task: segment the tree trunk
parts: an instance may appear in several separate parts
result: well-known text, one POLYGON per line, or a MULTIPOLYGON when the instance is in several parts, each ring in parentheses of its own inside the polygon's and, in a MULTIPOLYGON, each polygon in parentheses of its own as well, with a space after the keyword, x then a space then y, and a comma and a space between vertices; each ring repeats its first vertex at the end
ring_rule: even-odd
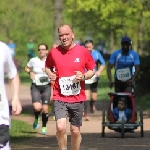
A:
POLYGON ((63 0, 55 0, 54 3, 54 41, 52 42, 59 44, 58 31, 58 27, 62 24, 63 20, 63 0))
POLYGON ((141 19, 139 23, 139 27, 138 36, 138 42, 139 44, 138 49, 138 53, 142 55, 144 54, 144 50, 143 47, 144 49, 143 36, 143 26, 144 22, 143 17, 141 14, 141 19))

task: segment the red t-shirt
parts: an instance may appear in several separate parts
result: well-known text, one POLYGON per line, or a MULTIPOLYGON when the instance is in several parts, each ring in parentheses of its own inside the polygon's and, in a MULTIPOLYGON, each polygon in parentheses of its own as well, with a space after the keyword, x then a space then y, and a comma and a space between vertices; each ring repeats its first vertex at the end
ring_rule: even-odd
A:
POLYGON ((56 75, 57 78, 56 79, 54 87, 53 95, 53 99, 55 100, 59 100, 70 103, 78 102, 87 100, 86 99, 85 92, 84 93, 85 87, 85 85, 84 81, 81 81, 80 83, 81 89, 79 94, 75 95, 68 95, 70 96, 62 95, 61 92, 59 82, 59 78, 64 77, 69 77, 74 75, 77 73, 74 71, 79 71, 83 73, 84 73, 86 68, 88 70, 92 70, 94 69, 96 65, 93 59, 87 49, 82 46, 78 45, 75 45, 74 47, 67 51, 60 46, 57 47, 52 49, 51 50, 46 60, 46 67, 51 68, 55 67, 56 75))

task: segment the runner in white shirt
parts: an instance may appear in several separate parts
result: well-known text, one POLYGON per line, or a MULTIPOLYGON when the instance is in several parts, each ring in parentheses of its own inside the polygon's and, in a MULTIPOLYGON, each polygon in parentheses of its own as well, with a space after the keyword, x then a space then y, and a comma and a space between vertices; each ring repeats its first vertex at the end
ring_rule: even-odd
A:
POLYGON ((12 86, 13 93, 12 102, 12 114, 17 115, 21 113, 22 109, 21 102, 20 104, 19 97, 19 86, 20 82, 19 77, 17 73, 17 71, 13 61, 12 58, 9 47, 4 43, 0 41, 0 74, 1 72, 0 79, 0 150, 9 150, 11 149, 9 145, 9 121, 10 123, 9 114, 9 109, 8 100, 6 94, 5 86, 4 81, 4 74, 7 73, 9 79, 12 86))
POLYGON ((31 90, 31 94, 33 106, 35 116, 35 120, 33 124, 33 128, 36 129, 40 128, 39 127, 40 116, 41 110, 42 112, 42 134, 46 134, 46 126, 48 119, 48 106, 50 102, 50 97, 51 93, 50 86, 50 81, 46 73, 45 72, 45 62, 47 55, 48 51, 48 47, 47 45, 43 43, 38 46, 39 56, 37 57, 31 58, 27 64, 26 68, 25 66, 25 71, 29 74, 31 79, 32 79, 31 90))

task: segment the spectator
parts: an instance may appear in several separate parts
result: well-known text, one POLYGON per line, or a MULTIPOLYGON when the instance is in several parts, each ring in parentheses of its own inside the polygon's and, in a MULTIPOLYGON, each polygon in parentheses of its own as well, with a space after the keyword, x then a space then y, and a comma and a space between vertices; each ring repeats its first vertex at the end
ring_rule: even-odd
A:
POLYGON ((14 57, 16 53, 15 51, 16 45, 13 41, 14 40, 9 40, 9 43, 7 44, 10 49, 12 57, 14 57))
POLYGON ((35 56, 35 51, 34 53, 35 49, 35 44, 33 43, 33 39, 30 39, 28 43, 27 44, 27 50, 28 60, 29 60, 35 56))

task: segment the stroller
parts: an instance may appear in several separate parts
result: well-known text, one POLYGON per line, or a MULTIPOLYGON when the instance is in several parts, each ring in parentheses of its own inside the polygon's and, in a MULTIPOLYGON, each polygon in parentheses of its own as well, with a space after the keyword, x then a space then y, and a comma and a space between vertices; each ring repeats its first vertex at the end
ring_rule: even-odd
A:
POLYGON ((134 97, 135 98, 134 94, 123 92, 117 92, 115 93, 111 92, 107 94, 110 96, 110 99, 108 111, 103 110, 102 115, 102 134, 101 132, 102 137, 105 137, 105 127, 107 127, 111 130, 113 130, 117 132, 121 133, 121 138, 124 138, 124 134, 127 132, 132 132, 139 127, 140 127, 140 133, 142 138, 144 136, 143 129, 143 112, 142 110, 138 111, 136 109, 135 101, 134 97), (130 121, 125 122, 123 116, 122 119, 120 122, 115 121, 113 114, 113 109, 117 107, 118 103, 118 99, 120 98, 122 97, 126 98, 127 102, 127 108, 131 109, 132 113, 130 121))

